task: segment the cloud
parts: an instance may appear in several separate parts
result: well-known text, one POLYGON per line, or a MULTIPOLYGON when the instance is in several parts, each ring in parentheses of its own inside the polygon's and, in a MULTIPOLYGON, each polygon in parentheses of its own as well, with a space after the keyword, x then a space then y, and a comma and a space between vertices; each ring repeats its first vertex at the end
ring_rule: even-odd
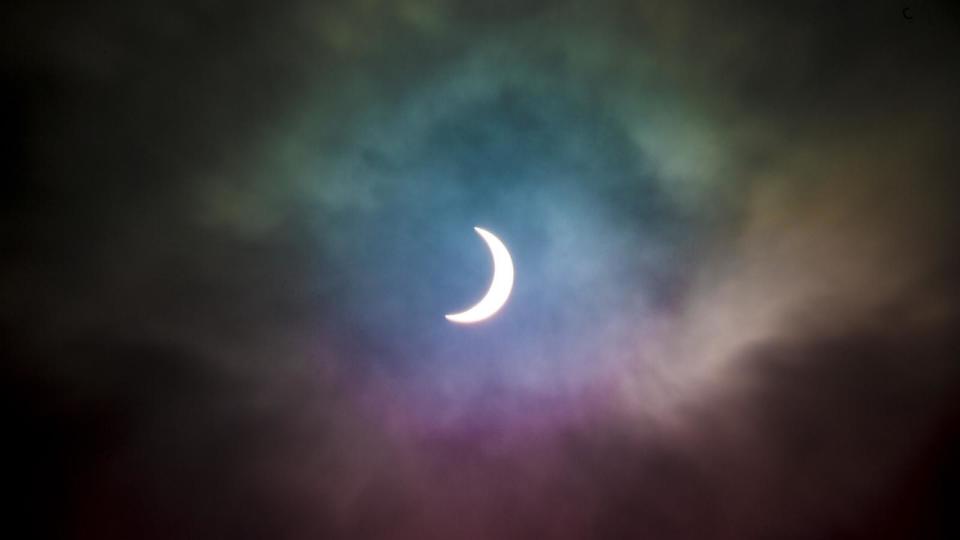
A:
POLYGON ((912 535, 935 497, 925 486, 954 428, 949 398, 956 384, 955 188, 951 185, 957 110, 951 12, 926 4, 909 24, 896 5, 579 2, 290 2, 265 8, 255 3, 123 6, 101 3, 55 8, 35 3, 12 8, 3 60, 18 151, 1 219, 12 249, 0 273, 0 325, 15 339, 10 394, 23 408, 13 438, 27 441, 36 425, 49 426, 21 455, 53 495, 31 497, 30 505, 50 505, 64 534, 188 536, 527 538, 737 538, 912 535), (470 329, 445 325, 441 315, 470 302, 486 285, 490 264, 472 226, 487 226, 508 243, 518 269, 514 296, 496 320, 470 329), (912 489, 922 493, 883 530, 886 509, 903 503, 912 489))

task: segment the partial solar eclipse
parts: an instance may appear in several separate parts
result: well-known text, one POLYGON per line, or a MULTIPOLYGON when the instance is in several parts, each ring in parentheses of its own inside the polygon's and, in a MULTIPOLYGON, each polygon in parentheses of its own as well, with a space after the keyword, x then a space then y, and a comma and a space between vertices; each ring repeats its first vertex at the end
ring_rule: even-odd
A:
POLYGON ((456 323, 467 324, 479 322, 489 318, 498 312, 507 301, 512 290, 514 279, 514 266, 508 250, 501 240, 487 230, 477 227, 473 228, 485 241, 491 253, 493 261, 493 277, 489 289, 482 299, 473 306, 466 310, 459 313, 445 315, 446 319, 456 323))

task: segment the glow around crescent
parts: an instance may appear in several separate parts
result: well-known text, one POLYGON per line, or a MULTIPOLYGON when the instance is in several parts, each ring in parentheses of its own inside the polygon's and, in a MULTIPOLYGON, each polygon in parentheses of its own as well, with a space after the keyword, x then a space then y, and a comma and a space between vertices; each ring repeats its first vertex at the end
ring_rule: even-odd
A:
POLYGON ((483 321, 498 312, 508 299, 512 290, 514 279, 514 266, 510 255, 505 245, 494 235, 485 229, 474 227, 475 231, 482 237, 490 250, 493 260, 493 277, 489 289, 483 298, 471 308, 459 313, 445 315, 446 319, 458 323, 473 323, 483 321))

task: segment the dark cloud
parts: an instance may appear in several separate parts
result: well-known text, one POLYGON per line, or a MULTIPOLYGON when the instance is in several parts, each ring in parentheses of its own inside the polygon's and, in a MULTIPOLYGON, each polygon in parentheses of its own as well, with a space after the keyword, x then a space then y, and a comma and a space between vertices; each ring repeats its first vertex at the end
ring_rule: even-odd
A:
POLYGON ((957 385, 957 233, 954 143, 958 116, 957 10, 931 2, 915 3, 908 21, 897 3, 487 2, 372 2, 12 3, 3 17, 4 153, 0 319, 7 348, 4 384, 19 521, 51 537, 518 538, 947 538, 955 528, 957 385), (483 326, 447 325, 441 315, 471 302, 491 270, 473 225, 489 226, 509 244, 518 270, 508 309, 483 326))

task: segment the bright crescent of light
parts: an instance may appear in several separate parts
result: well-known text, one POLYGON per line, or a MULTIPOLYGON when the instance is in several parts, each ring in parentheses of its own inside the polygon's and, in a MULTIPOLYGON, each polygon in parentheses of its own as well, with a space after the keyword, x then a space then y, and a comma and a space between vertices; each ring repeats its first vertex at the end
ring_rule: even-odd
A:
POLYGON ((459 313, 445 315, 446 319, 458 323, 475 323, 486 319, 498 312, 508 299, 512 289, 514 280, 514 266, 510 255, 505 245, 494 235, 485 229, 474 227, 475 231, 482 237, 490 250, 493 260, 493 277, 489 289, 483 298, 471 308, 459 313))

